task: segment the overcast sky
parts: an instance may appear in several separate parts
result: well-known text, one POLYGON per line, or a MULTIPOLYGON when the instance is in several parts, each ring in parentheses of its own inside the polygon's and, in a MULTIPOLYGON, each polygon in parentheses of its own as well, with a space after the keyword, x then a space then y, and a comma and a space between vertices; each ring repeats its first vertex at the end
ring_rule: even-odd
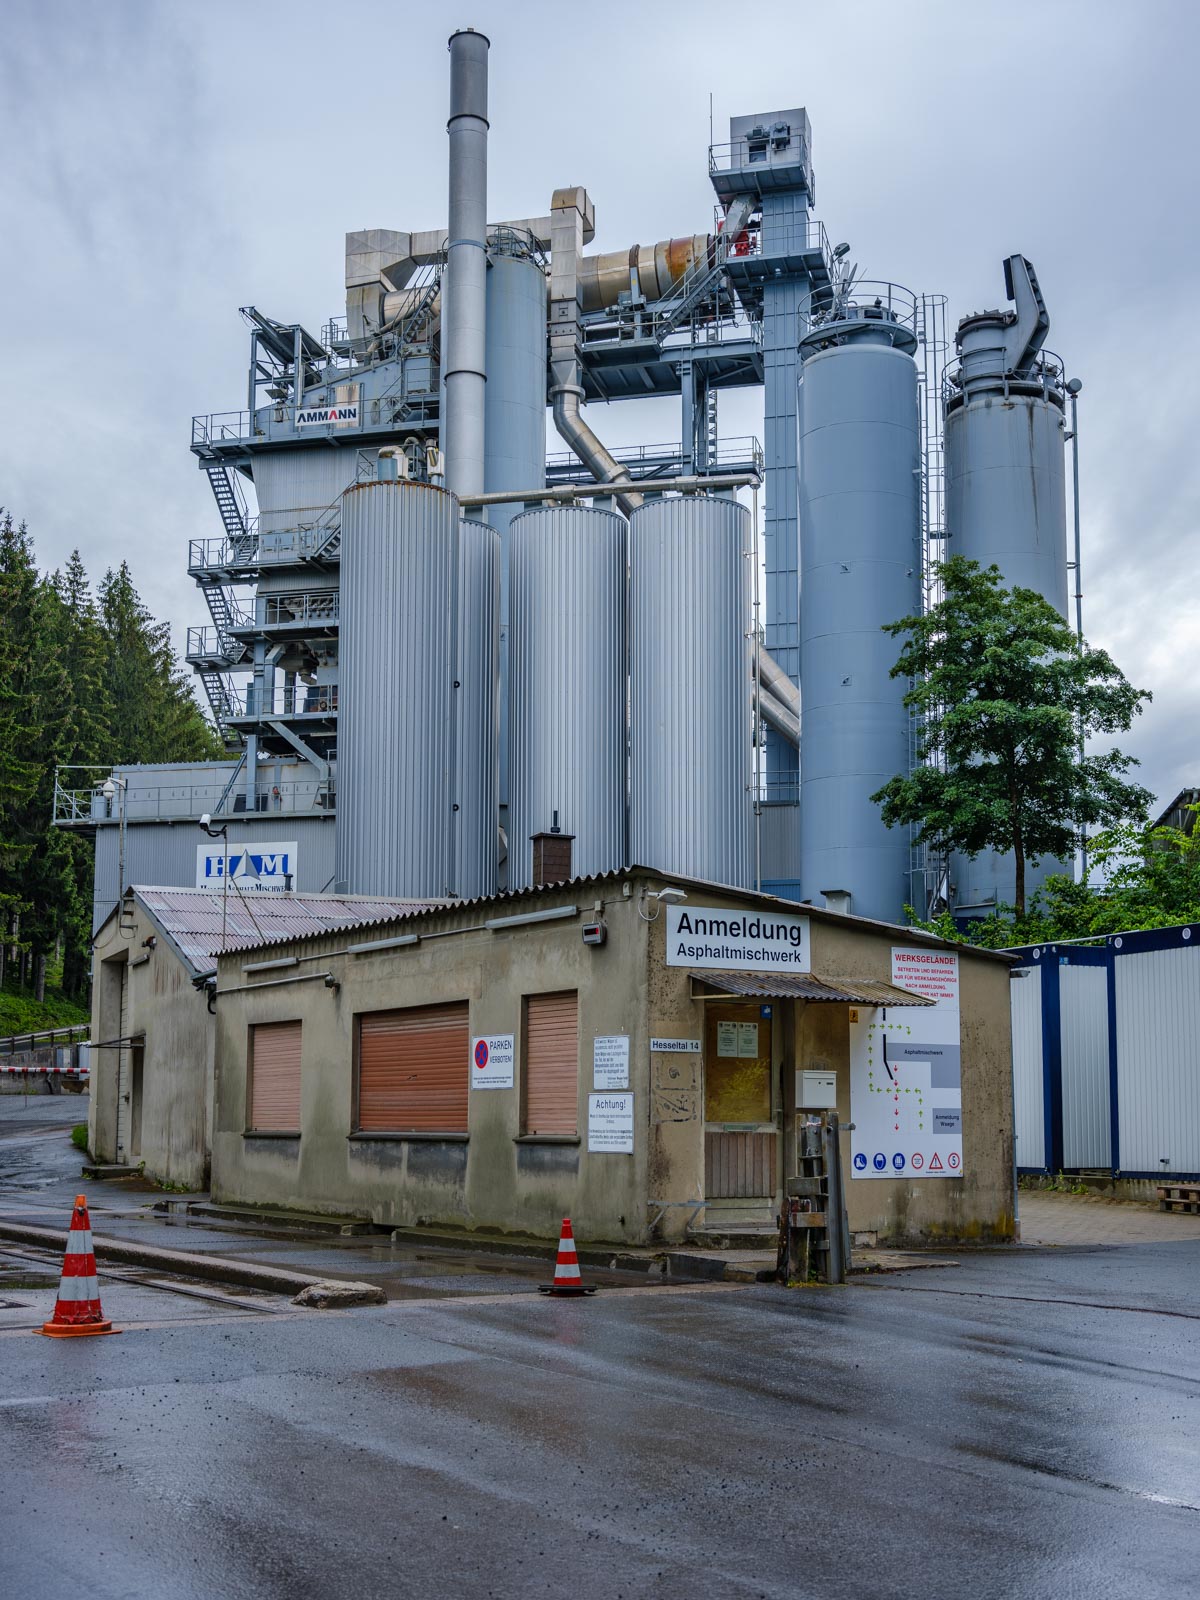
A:
MULTIPOLYGON (((719 142, 732 115, 804 104, 813 123, 818 215, 870 275, 949 295, 952 318, 1002 302, 1002 257, 1019 250, 1035 263, 1051 314, 1050 344, 1085 383, 1080 408, 1086 630, 1155 701, 1122 745, 1143 759, 1142 779, 1164 800, 1200 777, 1197 374, 1200 370, 1195 106, 1199 0, 936 0, 663 5, 466 0, 451 7, 365 0, 0 0, 0 64, 6 137, 0 176, 5 381, 0 399, 0 501, 29 522, 43 566, 57 565, 78 545, 94 578, 124 556, 145 599, 177 632, 207 617, 185 570, 187 539, 220 532, 211 493, 188 450, 191 414, 243 407, 248 338, 236 308, 248 304, 314 330, 343 308, 343 234, 352 228, 442 226, 446 209, 447 33, 470 24, 491 37, 490 217, 545 214, 553 187, 583 183, 595 200, 598 250, 708 229, 714 200, 706 173, 710 91, 719 142)), ((614 444, 675 436, 677 406, 656 402, 593 409, 596 429, 614 444)), ((760 394, 722 398, 722 432, 762 432, 760 394)))

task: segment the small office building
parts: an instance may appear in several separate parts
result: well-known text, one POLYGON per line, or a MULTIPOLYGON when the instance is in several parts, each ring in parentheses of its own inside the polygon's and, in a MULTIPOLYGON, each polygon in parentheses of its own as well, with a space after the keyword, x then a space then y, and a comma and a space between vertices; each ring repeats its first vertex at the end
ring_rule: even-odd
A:
POLYGON ((130 887, 94 935, 89 1148, 97 1161, 143 1168, 153 1179, 200 1190, 208 1183, 216 1030, 212 1000, 218 953, 226 945, 322 930, 372 916, 401 914, 421 902, 247 890, 130 887))
POLYGON ((229 947, 216 957, 216 1080, 212 1127, 212 1192, 219 1201, 360 1216, 383 1226, 435 1226, 555 1235, 565 1214, 588 1239, 632 1243, 772 1225, 794 1160, 798 1119, 837 1108, 851 1229, 884 1242, 1012 1238, 1015 1226, 1008 959, 903 929, 747 892, 634 869, 491 898, 363 918, 357 925, 229 947))

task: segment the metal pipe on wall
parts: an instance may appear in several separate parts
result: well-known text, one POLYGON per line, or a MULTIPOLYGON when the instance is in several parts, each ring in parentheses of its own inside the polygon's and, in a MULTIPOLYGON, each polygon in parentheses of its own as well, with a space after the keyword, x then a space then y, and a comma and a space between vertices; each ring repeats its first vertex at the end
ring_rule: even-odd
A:
POLYGON ((468 28, 454 33, 449 40, 451 72, 450 117, 447 126, 449 141, 449 220, 443 318, 445 411, 443 441, 447 465, 446 482, 451 492, 479 493, 484 487, 484 413, 486 378, 486 294, 488 37, 468 28))

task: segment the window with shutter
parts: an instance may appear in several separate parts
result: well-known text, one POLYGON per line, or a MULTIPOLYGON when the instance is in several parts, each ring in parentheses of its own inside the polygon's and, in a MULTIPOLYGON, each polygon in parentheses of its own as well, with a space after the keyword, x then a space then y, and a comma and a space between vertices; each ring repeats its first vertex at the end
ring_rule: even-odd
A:
POLYGON ((302 1023, 297 1021, 253 1025, 250 1030, 250 1130, 264 1132, 298 1132, 301 1127, 301 1101, 300 1096, 302 1023))
POLYGON ((358 1089, 357 1130, 364 1132, 423 1132, 466 1133, 468 1129, 469 1051, 469 1014, 466 1002, 361 1015, 358 1024, 358 1089))
POLYGON ((522 1063, 523 1133, 529 1135, 578 1135, 578 999, 576 990, 525 997, 522 1063))

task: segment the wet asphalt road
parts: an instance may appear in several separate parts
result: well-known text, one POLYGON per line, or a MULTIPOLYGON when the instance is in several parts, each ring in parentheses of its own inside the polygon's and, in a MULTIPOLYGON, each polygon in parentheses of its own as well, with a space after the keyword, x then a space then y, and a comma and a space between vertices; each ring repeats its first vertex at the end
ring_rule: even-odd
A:
POLYGON ((745 1287, 608 1289, 587 1302, 551 1302, 528 1292, 416 1298, 348 1313, 302 1313, 279 1301, 189 1299, 113 1275, 103 1292, 128 1331, 116 1338, 54 1343, 0 1323, 0 1593, 37 1600, 81 1593, 115 1600, 322 1596, 774 1596, 1173 1597, 1197 1593, 1200 1545, 1200 1242, 1131 1249, 1024 1250, 965 1258, 962 1268, 879 1277, 839 1291, 745 1287))

